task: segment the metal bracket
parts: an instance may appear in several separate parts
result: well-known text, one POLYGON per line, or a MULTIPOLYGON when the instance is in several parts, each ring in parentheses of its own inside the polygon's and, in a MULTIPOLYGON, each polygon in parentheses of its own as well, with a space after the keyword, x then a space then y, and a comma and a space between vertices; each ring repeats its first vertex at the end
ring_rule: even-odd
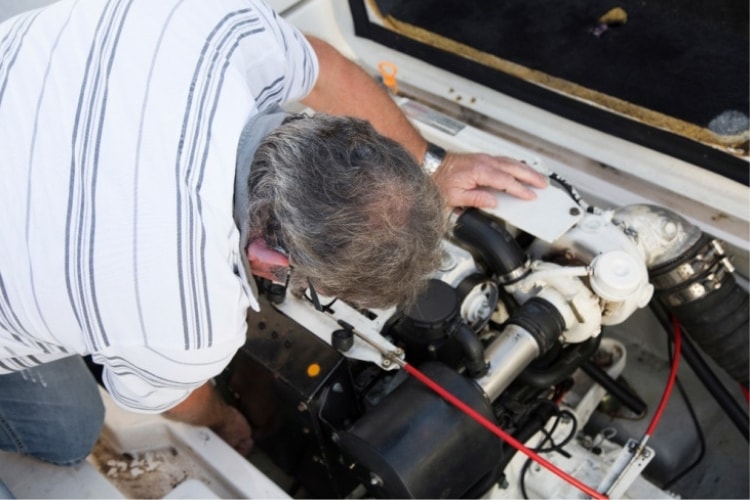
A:
POLYGON ((288 293, 284 301, 273 306, 278 310, 314 334, 328 344, 332 346, 332 332, 341 328, 340 320, 353 327, 354 341, 352 347, 341 354, 349 358, 373 362, 385 370, 398 369, 400 360, 405 356, 403 350, 394 345, 382 336, 377 328, 378 324, 363 315, 357 310, 342 301, 337 301, 332 308, 335 312, 321 312, 316 310, 313 304, 303 298, 299 298, 288 293))
POLYGON ((597 487, 597 491, 606 491, 608 498, 621 498, 622 496, 655 456, 654 450, 635 440, 630 438, 610 469, 597 487))

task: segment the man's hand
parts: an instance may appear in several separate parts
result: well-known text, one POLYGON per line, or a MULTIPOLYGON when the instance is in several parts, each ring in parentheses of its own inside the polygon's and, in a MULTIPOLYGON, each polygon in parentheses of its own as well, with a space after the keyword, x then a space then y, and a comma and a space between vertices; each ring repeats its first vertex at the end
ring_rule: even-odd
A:
MULTIPOLYGON (((314 88, 301 102, 317 111, 340 115, 350 115, 368 120, 380 133, 399 142, 410 151, 419 164, 423 158, 428 144, 386 91, 366 72, 327 43, 317 38, 307 36, 318 58, 320 71, 314 88)), ((433 176, 448 205, 453 207, 470 206, 481 208, 493 208, 497 203, 490 189, 500 190, 523 199, 533 199, 535 195, 528 186, 540 188, 547 186, 546 177, 524 164, 510 159, 482 154, 450 154, 433 176)))
POLYGON ((463 207, 494 208, 498 202, 491 190, 503 191, 522 199, 531 200, 537 196, 529 187, 542 188, 548 186, 546 177, 524 163, 509 158, 492 156, 485 154, 468 154, 448 153, 443 163, 434 173, 433 177, 448 205, 452 207, 463 207))
POLYGON ((241 456, 246 456, 251 452, 254 443, 252 437, 252 433, 251 428, 247 420, 238 409, 232 406, 227 406, 227 412, 223 421, 218 425, 211 427, 220 437, 237 451, 241 456))
POLYGON ((235 408, 225 403, 211 384, 207 382, 193 391, 186 399, 171 409, 164 413, 167 418, 195 425, 206 426, 210 428, 239 453, 245 456, 251 451, 253 444, 251 427, 245 417, 235 408))

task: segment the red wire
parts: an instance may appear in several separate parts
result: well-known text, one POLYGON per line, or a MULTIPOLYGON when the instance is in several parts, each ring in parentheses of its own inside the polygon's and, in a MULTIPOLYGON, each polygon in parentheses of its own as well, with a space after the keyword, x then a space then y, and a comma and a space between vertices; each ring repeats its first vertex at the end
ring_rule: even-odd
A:
POLYGON ((740 383, 740 388, 744 397, 746 401, 750 402, 750 393, 746 387, 741 384, 740 383))
POLYGON ((676 380, 677 373, 679 365, 681 344, 681 329, 678 320, 672 316, 674 343, 674 354, 672 364, 668 381, 658 407, 644 435, 650 437, 653 433, 661 418, 669 399, 676 380))
MULTIPOLYGON (((604 499, 608 497, 569 475, 528 448, 453 395, 431 379, 409 364, 404 364, 404 369, 447 401, 455 406, 494 434, 508 443, 561 478, 589 495, 593 498, 604 499)), ((679 364, 681 344, 681 331, 679 323, 673 316, 674 342, 674 355, 669 377, 666 387, 656 411, 648 427, 644 437, 646 438, 652 435, 660 420, 668 402, 675 383, 679 364)))
POLYGON ((573 477, 546 460, 491 422, 431 379, 406 362, 403 367, 406 371, 435 392, 447 401, 455 406, 497 436, 507 442, 512 446, 543 466, 558 476, 587 494, 593 498, 600 499, 607 499, 608 497, 602 494, 573 477))

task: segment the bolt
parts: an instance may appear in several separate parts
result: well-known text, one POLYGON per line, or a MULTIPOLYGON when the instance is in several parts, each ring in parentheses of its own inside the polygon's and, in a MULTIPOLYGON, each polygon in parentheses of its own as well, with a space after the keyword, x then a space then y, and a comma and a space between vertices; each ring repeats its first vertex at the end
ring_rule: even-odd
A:
POLYGON ((297 407, 298 411, 302 412, 307 411, 308 407, 308 405, 304 402, 300 402, 297 407))
POLYGON ((575 216, 581 215, 580 214, 580 209, 576 207, 572 207, 569 211, 570 215, 575 216))

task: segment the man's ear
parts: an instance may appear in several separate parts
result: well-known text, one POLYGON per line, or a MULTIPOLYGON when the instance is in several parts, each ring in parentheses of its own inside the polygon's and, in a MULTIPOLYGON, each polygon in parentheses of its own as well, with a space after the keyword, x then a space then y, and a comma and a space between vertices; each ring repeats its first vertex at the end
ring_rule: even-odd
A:
POLYGON ((275 282, 284 283, 288 272, 289 264, 288 256, 280 252, 269 247, 263 238, 257 238, 252 240, 246 249, 247 256, 252 274, 256 276, 268 279, 275 282))

